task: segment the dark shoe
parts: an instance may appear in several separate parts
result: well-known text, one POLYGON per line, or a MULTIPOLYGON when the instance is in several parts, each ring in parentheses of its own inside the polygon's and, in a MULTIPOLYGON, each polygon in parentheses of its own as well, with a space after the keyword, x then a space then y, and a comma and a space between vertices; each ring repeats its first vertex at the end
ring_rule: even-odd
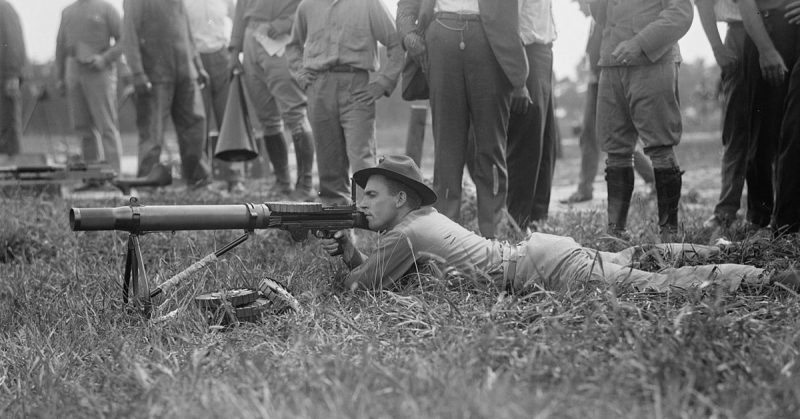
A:
POLYGON ((560 203, 565 204, 571 204, 589 201, 591 201, 593 198, 592 194, 590 193, 575 192, 567 198, 559 201, 560 203))
POLYGON ((678 232, 678 213, 682 184, 682 173, 678 167, 672 167, 670 168, 654 168, 654 172, 656 188, 659 227, 663 235, 667 235, 672 236, 678 232))
POLYGON ((625 235, 626 225, 629 207, 634 187, 634 169, 631 167, 606 167, 606 179, 608 195, 608 229, 609 233, 615 236, 625 235))

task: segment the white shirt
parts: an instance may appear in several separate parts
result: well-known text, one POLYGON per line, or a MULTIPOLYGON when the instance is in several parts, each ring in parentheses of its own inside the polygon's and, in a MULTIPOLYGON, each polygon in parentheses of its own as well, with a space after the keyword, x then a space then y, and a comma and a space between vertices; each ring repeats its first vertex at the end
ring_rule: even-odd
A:
POLYGON ((556 29, 552 9, 552 0, 519 0, 519 10, 520 36, 524 44, 528 45, 533 43, 546 44, 552 43, 557 37, 556 29))
POLYGON ((192 33, 198 52, 203 53, 209 53, 216 52, 228 46, 232 27, 232 22, 231 18, 235 7, 232 0, 184 0, 185 5, 189 19, 192 33))
POLYGON ((435 12, 449 12, 465 14, 479 14, 480 10, 479 5, 479 0, 435 0, 435 12))

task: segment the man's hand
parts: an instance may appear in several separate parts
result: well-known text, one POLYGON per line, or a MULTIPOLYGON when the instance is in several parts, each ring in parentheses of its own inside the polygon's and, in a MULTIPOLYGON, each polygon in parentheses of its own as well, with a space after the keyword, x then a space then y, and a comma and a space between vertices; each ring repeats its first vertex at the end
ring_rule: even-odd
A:
POLYGON ((321 243, 324 250, 331 256, 341 255, 345 262, 349 264, 349 262, 357 252, 355 246, 353 245, 352 230, 341 230, 334 233, 334 238, 328 239, 321 239, 321 243))
POLYGON ((96 54, 92 56, 92 57, 88 64, 91 69, 95 71, 101 71, 107 68, 107 64, 105 59, 102 55, 96 54))
POLYGON ((143 73, 140 73, 133 76, 133 80, 134 90, 137 95, 149 94, 152 89, 152 85, 147 76, 143 73))
POLYGON ((230 75, 241 74, 243 71, 243 67, 241 61, 239 57, 240 52, 238 48, 233 48, 230 52, 229 60, 228 65, 228 70, 230 75))
POLYGON ((18 77, 11 77, 13 78, 6 79, 4 83, 3 90, 6 96, 14 98, 17 98, 21 96, 20 85, 20 81, 18 77))
POLYGON ((307 91, 307 90, 315 81, 317 77, 316 73, 311 71, 301 70, 301 72, 297 75, 296 79, 299 85, 303 91, 307 91))
POLYGON ((631 39, 622 42, 616 47, 612 53, 612 57, 619 63, 623 65, 627 65, 643 56, 643 52, 638 42, 631 39))
POLYGON ((528 108, 532 103, 529 92, 526 86, 522 86, 524 87, 513 89, 511 97, 511 111, 516 114, 523 114, 527 113, 528 108))
POLYGON ((713 48, 713 52, 715 57, 716 62, 721 69, 725 70, 737 64, 738 58, 733 50, 723 45, 721 45, 716 48, 713 48))
POLYGON ((762 76, 771 86, 779 86, 784 80, 788 69, 778 51, 773 48, 763 53, 759 53, 759 60, 762 76))
POLYGON ((800 24, 800 0, 794 0, 789 3, 785 6, 786 10, 785 16, 789 23, 796 24, 800 24))
POLYGON ((354 93, 353 97, 356 102, 360 102, 367 105, 371 105, 385 94, 385 90, 383 86, 382 86, 376 82, 371 82, 365 89, 357 91, 354 93))
POLYGON ((404 37, 403 42, 406 50, 413 60, 417 62, 425 73, 428 69, 428 59, 426 45, 424 38, 416 33, 409 33, 404 37))
POLYGON ((272 39, 276 39, 281 35, 278 31, 274 26, 267 23, 266 26, 266 35, 272 39))
POLYGON ((204 89, 209 82, 210 81, 210 77, 209 75, 203 67, 198 67, 197 70, 198 74, 197 81, 198 84, 201 89, 204 89))

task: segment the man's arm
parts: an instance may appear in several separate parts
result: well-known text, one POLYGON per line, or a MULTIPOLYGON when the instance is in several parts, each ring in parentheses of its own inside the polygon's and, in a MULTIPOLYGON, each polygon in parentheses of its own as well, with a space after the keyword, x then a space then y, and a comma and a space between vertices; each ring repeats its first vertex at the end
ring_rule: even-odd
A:
POLYGON ((245 27, 244 12, 250 0, 237 0, 232 21, 232 30, 229 48, 232 52, 237 53, 243 49, 243 43, 245 27))
POLYGON ((295 21, 292 29, 290 42, 286 45, 285 56, 288 62, 291 73, 303 90, 305 90, 312 83, 316 76, 315 74, 304 69, 303 60, 305 42, 307 35, 307 24, 303 10, 302 3, 297 10, 295 21))
POLYGON ((377 79, 368 86, 367 90, 357 93, 355 99, 362 102, 371 103, 383 96, 390 96, 396 85, 404 64, 404 53, 396 27, 389 11, 382 1, 374 1, 369 3, 369 17, 372 36, 386 48, 388 60, 386 64, 380 71, 377 79))
POLYGON ((780 85, 783 81, 788 70, 781 56, 774 46, 771 39, 764 26, 762 18, 754 0, 738 0, 738 4, 745 28, 756 46, 759 54, 759 62, 763 78, 769 83, 774 86, 780 85))
POLYGON ((123 16, 122 31, 122 46, 134 83, 138 91, 149 90, 150 81, 144 71, 141 58, 138 31, 138 23, 141 19, 141 3, 137 0, 124 0, 123 7, 124 12, 123 16))
MULTIPOLYGON (((342 234, 339 243, 343 252, 342 258, 351 270, 345 281, 345 287, 351 290, 361 289, 372 290, 379 290, 388 288, 409 271, 416 263, 416 258, 408 238, 402 233, 394 229, 383 234, 379 238, 375 251, 370 257, 366 257, 355 249, 351 242, 345 243, 341 238, 350 237, 346 234, 342 234), (353 249, 349 255, 348 248, 353 249)), ((336 249, 337 244, 331 240, 325 248, 329 253, 336 249)))
POLYGON ((725 46, 720 36, 717 26, 716 16, 714 10, 714 4, 715 0, 696 0, 696 5, 701 23, 706 36, 711 46, 717 63, 720 68, 726 68, 736 63, 739 58, 735 53, 725 46))
POLYGON ((686 34, 691 26, 694 12, 691 0, 669 0, 668 6, 658 15, 657 19, 647 25, 631 40, 619 44, 618 49, 635 46, 652 62, 656 62, 665 54, 686 34))
POLYGON ((111 36, 114 40, 114 45, 112 46, 102 54, 103 59, 107 65, 116 62, 122 54, 122 47, 121 38, 122 40, 121 18, 116 9, 110 4, 106 2, 106 20, 109 30, 111 36))

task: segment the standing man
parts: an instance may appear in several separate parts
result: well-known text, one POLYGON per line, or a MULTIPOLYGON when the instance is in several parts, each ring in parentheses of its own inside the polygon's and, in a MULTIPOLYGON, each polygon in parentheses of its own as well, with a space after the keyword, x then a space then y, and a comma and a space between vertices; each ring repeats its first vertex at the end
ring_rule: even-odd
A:
MULTIPOLYGON (((593 185, 598 169, 601 152, 596 133, 597 98, 599 77, 600 70, 598 64, 600 52, 600 44, 602 40, 602 28, 598 26, 592 20, 586 50, 586 59, 588 63, 589 71, 581 133, 579 139, 579 143, 581 155, 581 164, 578 181, 577 191, 559 202, 566 204, 572 204, 593 200, 593 185)), ((653 170, 649 160, 637 145, 634 152, 634 169, 650 187, 651 194, 655 192, 653 170)), ((579 0, 583 12, 589 15, 588 0, 579 0)))
MULTIPOLYGON (((209 76, 208 82, 204 88, 207 93, 204 97, 207 120, 211 120, 211 112, 218 125, 222 123, 230 84, 229 59, 228 46, 231 30, 231 20, 235 6, 233 0, 184 0, 192 32, 193 39, 204 67, 209 76)), ((216 159, 222 178, 227 184, 228 191, 234 193, 243 193, 245 189, 242 181, 243 177, 242 170, 232 163, 216 159)), ((206 134, 207 141, 211 141, 207 129, 206 134)))
POLYGON ((277 180, 270 191, 271 198, 284 198, 288 196, 294 200, 312 200, 312 172, 314 157, 314 141, 306 114, 306 96, 289 71, 287 59, 284 55, 300 0, 237 0, 230 50, 231 69, 242 69, 242 64, 239 60, 239 53, 244 51, 244 81, 258 118, 263 128, 265 145, 277 180), (297 164, 297 180, 293 192, 289 168, 287 144, 283 134, 282 120, 290 130, 293 140, 297 164))
POLYGON ((14 8, 5 0, 0 0, 0 154, 5 154, 11 156, 18 154, 20 150, 20 141, 22 136, 21 103, 20 83, 22 78, 22 70, 26 61, 25 48, 20 20, 14 8))
POLYGON ((122 144, 118 128, 117 97, 117 77, 116 64, 122 53, 120 15, 112 5, 104 0, 77 0, 63 10, 56 45, 56 64, 60 91, 66 91, 73 125, 81 140, 83 158, 86 163, 104 161, 117 173, 121 173, 122 144))
POLYGON ((182 0, 124 0, 123 47, 133 77, 139 136, 139 161, 138 176, 146 176, 159 161, 164 142, 164 132, 167 119, 171 117, 177 134, 182 166, 182 175, 188 188, 207 187, 212 182, 210 169, 205 151, 205 115, 200 85, 204 85, 208 78, 191 37, 188 18, 182 0))
POLYGON ((606 164, 606 178, 608 193, 608 226, 611 234, 624 236, 630 202, 634 185, 633 155, 637 138, 641 138, 654 169, 658 209, 658 222, 664 242, 678 231, 678 207, 682 185, 681 172, 673 148, 681 140, 682 126, 678 95, 678 72, 681 55, 677 42, 690 28, 693 16, 693 7, 690 0, 644 0, 633 2, 599 0, 593 4, 593 12, 598 23, 603 29, 599 63, 601 70, 598 88, 597 134, 608 156, 606 164))
POLYGON ((746 84, 744 78, 743 56, 746 33, 738 8, 733 0, 696 0, 696 6, 705 33, 713 50, 715 59, 721 71, 722 118, 723 122, 722 133, 723 153, 721 167, 721 186, 719 200, 711 217, 704 222, 704 227, 712 229, 727 228, 736 220, 736 213, 740 206, 746 171, 746 161, 749 131, 747 109, 746 84), (717 22, 726 22, 728 29, 723 43, 717 27, 717 22))
POLYGON ((771 226, 775 234, 796 233, 800 230, 800 128, 800 28, 797 24, 798 2, 789 0, 737 0, 748 35, 744 51, 745 80, 748 86, 748 101, 752 128, 747 160, 748 209, 747 220, 757 227, 771 226))
POLYGON ((552 11, 552 0, 519 0, 520 36, 525 47, 529 70, 526 85, 533 103, 524 114, 511 113, 508 126, 507 162, 508 168, 508 191, 507 204, 509 213, 523 230, 530 226, 535 231, 536 222, 547 218, 549 206, 552 179, 556 156, 556 123, 554 115, 553 86, 553 59, 552 44, 557 36, 552 11))
POLYGON ((510 110, 524 114, 530 101, 526 85, 528 65, 519 29, 518 0, 400 0, 398 4, 397 25, 407 51, 427 71, 435 142, 434 189, 440 198, 436 206, 444 215, 458 222, 460 218, 463 170, 468 159, 476 186, 479 230, 487 238, 494 237, 505 208, 508 186, 506 146, 510 110), (468 155, 467 149, 475 151, 468 155))
POLYGON ((376 152, 375 133, 375 103, 379 98, 390 95, 396 85, 403 66, 402 46, 390 13, 381 0, 303 0, 298 7, 297 17, 287 49, 290 65, 298 81, 309 96, 309 115, 316 138, 321 201, 332 204, 345 204, 350 202, 350 169, 357 171, 374 165, 376 152), (378 41, 386 48, 388 59, 387 65, 379 71, 378 41))

